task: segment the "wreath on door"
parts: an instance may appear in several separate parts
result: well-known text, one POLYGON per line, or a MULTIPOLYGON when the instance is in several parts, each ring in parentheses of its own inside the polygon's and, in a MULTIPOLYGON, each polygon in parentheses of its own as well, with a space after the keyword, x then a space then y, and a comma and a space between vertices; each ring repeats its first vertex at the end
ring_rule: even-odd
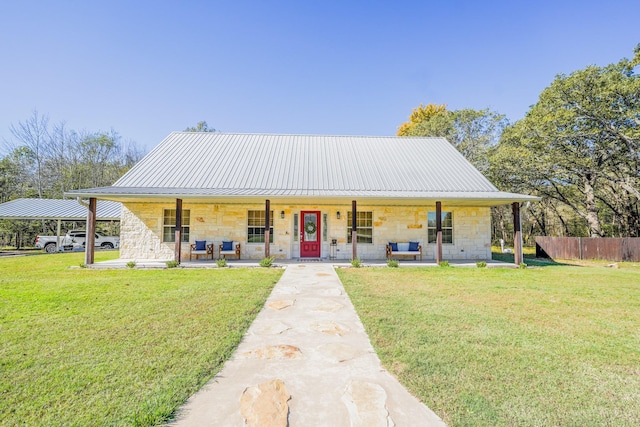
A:
POLYGON ((306 223, 305 224, 304 228, 306 233, 312 235, 310 234, 315 234, 317 227, 315 223, 311 221, 310 221, 306 223))

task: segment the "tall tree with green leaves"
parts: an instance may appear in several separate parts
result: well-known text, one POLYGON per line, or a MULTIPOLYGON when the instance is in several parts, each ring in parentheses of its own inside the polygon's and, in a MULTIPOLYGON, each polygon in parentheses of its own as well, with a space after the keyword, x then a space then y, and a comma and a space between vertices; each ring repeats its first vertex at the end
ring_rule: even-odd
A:
MULTIPOLYGON (((508 122, 505 116, 496 112, 486 109, 480 110, 466 109, 451 111, 446 109, 445 105, 428 104, 425 106, 421 105, 412 111, 409 120, 400 126, 397 133, 400 136, 415 136, 444 137, 454 146, 482 173, 487 174, 490 166, 489 162, 491 150, 499 143, 502 133, 508 122)), ((511 223, 511 215, 508 209, 504 207, 493 208, 492 219, 493 223, 494 235, 507 241, 511 240, 511 223)))
POLYGON ((636 47, 634 60, 623 59, 617 63, 601 67, 593 65, 567 75, 561 74, 542 92, 538 101, 524 118, 505 130, 502 140, 492 158, 492 175, 513 190, 530 192, 554 200, 568 207, 584 221, 591 237, 616 234, 637 236, 640 232, 640 77, 633 72, 640 61, 640 48, 636 47), (607 225, 603 226, 604 219, 608 219, 607 225))
POLYGON ((503 130, 507 123, 505 116, 487 109, 481 110, 465 109, 452 111, 446 110, 445 105, 438 106, 430 103, 426 106, 421 105, 413 110, 409 121, 401 125, 398 131, 398 136, 416 136, 445 137, 452 144, 478 169, 482 172, 486 172, 489 168, 488 153, 489 149, 498 144, 503 130))

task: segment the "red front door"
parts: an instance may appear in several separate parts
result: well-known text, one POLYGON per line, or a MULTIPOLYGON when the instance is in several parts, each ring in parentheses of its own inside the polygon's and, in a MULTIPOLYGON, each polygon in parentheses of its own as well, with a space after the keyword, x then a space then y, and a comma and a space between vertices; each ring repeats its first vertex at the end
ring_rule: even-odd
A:
POLYGON ((300 217, 300 258, 320 258, 321 254, 320 229, 320 211, 302 211, 300 217))

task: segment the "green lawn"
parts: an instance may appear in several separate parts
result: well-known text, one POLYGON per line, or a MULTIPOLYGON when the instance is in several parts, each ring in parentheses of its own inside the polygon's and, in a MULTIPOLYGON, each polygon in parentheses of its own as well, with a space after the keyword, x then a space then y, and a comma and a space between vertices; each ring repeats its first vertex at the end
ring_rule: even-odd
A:
MULTIPOLYGON (((0 426, 88 426, 155 425, 169 418, 175 409, 217 372, 236 347, 282 273, 275 269, 228 269, 110 270, 69 269, 83 263, 83 253, 0 258, 0 426)), ((96 261, 118 257, 118 252, 96 252, 96 261)))
POLYGON ((554 265, 523 270, 517 269, 412 268, 402 269, 339 269, 339 274, 384 365, 427 405, 452 426, 640 426, 640 270, 554 265))

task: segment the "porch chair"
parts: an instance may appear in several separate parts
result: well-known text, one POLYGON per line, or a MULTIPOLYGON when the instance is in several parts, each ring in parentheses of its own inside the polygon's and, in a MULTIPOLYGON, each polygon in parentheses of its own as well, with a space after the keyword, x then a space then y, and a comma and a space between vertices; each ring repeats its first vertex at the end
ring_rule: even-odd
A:
POLYGON ((196 240, 194 244, 190 244, 189 257, 190 262, 195 254, 196 260, 198 260, 198 257, 204 255, 206 260, 210 256, 212 261, 214 258, 214 242, 209 242, 205 240, 196 240))
POLYGON ((235 255, 239 261, 241 252, 240 247, 240 243, 235 241, 223 241, 219 246, 219 253, 220 257, 226 259, 226 255, 235 255))

